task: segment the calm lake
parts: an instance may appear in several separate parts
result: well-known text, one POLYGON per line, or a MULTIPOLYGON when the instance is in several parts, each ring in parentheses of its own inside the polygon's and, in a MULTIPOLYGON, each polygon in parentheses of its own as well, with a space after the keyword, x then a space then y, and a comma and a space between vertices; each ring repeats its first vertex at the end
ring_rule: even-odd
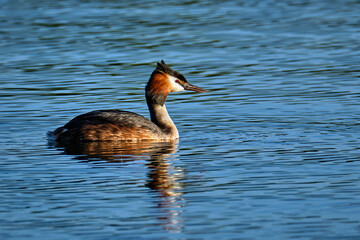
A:
POLYGON ((0 0, 0 239, 52 240, 69 239, 99 240, 110 239, 360 239, 360 2, 355 0, 283 1, 110 1, 20 1, 0 0), (169 95, 166 106, 180 133, 180 141, 165 143, 93 143, 67 149, 48 144, 46 134, 80 114, 99 109, 121 109, 135 112, 148 117, 144 88, 157 62, 163 60, 186 76, 189 82, 210 91, 206 93, 184 92, 169 95))

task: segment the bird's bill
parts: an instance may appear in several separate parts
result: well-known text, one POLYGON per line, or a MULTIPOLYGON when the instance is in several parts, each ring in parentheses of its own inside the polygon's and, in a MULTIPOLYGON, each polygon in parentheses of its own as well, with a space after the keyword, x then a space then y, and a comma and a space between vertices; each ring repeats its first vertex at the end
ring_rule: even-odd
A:
POLYGON ((186 84, 184 87, 185 90, 187 90, 199 92, 209 92, 209 91, 204 89, 191 84, 186 84))

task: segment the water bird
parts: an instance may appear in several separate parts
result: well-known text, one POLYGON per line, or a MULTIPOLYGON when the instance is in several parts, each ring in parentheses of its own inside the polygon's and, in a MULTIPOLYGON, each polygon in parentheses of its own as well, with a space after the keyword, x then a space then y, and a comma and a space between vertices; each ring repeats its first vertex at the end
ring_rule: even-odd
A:
POLYGON ((163 61, 157 63, 157 67, 152 73, 145 89, 146 102, 150 113, 151 121, 143 116, 132 112, 113 109, 114 110, 96 110, 77 116, 63 126, 56 129, 49 134, 50 138, 58 143, 63 144, 78 142, 103 141, 128 141, 151 140, 160 141, 175 140, 179 138, 179 133, 174 123, 170 117, 165 106, 166 98, 170 92, 178 92, 186 90, 201 92, 208 92, 207 90, 190 84, 182 74, 172 69, 163 61))

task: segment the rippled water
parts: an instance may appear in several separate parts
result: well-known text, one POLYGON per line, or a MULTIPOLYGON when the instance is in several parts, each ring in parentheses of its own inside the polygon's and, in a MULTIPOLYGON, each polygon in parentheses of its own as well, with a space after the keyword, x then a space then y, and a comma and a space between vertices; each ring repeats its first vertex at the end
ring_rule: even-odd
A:
POLYGON ((0 8, 0 153, 0 239, 332 239, 360 239, 360 175, 359 171, 360 91, 360 5, 359 1, 183 1, 62 1, 1 1, 0 8), (47 143, 46 132, 62 125, 75 116, 90 110, 116 108, 133 111, 148 116, 144 98, 144 87, 157 61, 162 59, 184 74, 190 82, 211 91, 207 94, 191 93, 174 94, 168 97, 167 107, 179 130, 181 138, 179 142, 126 144, 112 143, 94 143, 67 149, 53 147, 47 143))

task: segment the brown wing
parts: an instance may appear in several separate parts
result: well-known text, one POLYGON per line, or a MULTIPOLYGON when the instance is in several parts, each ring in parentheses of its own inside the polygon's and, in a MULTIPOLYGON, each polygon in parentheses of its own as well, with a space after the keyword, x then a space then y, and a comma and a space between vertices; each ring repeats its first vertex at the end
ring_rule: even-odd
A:
POLYGON ((53 132, 58 142, 99 141, 131 140, 142 139, 156 139, 161 138, 162 133, 159 127, 151 121, 140 115, 131 112, 118 110, 98 110, 83 114, 76 117, 62 127, 58 128, 53 132))

